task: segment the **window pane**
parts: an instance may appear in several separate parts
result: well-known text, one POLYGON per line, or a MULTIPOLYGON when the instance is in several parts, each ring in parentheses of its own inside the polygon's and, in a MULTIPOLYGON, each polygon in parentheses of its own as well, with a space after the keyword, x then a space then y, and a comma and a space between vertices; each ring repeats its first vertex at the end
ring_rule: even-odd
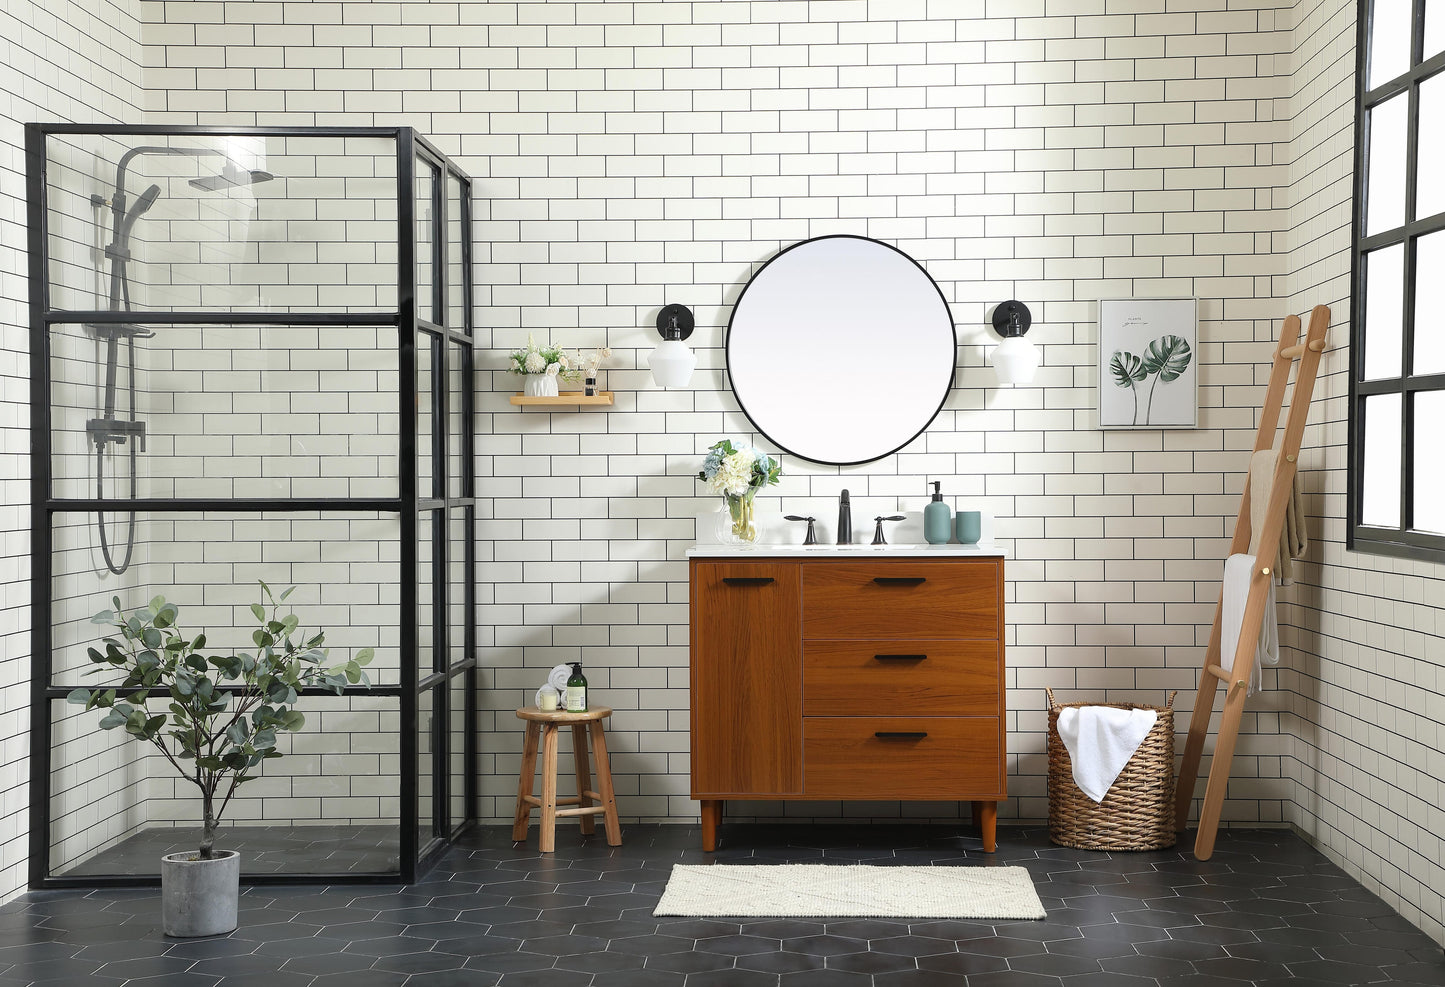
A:
POLYGON ((463 461, 465 419, 463 414, 466 384, 470 379, 468 358, 471 354, 459 344, 449 342, 448 395, 448 433, 447 496, 454 498, 465 496, 464 473, 466 465, 463 461))
POLYGON ((1445 391, 1419 392, 1414 396, 1415 408, 1413 463, 1413 529, 1445 534, 1445 459, 1438 455, 1438 439, 1445 430, 1445 391))
POLYGON ((1410 65, 1411 17, 1413 0, 1373 0, 1370 36, 1368 87, 1372 89, 1404 73, 1410 65))
POLYGON ((1400 526, 1401 444, 1401 398, 1399 394, 1374 395, 1365 400, 1365 434, 1361 523, 1394 528, 1400 526))
POLYGON ((1445 109, 1445 74, 1439 74, 1420 84, 1420 118, 1419 122, 1416 217, 1421 218, 1432 216, 1445 210, 1445 183, 1439 179, 1445 166, 1445 109))
POLYGON ((1416 242, 1416 266, 1415 315, 1413 353, 1413 372, 1418 375, 1445 372, 1445 323, 1445 283, 1439 275, 1445 268, 1445 230, 1421 237, 1416 242))
POLYGON ((1403 374, 1403 270, 1404 246, 1398 244, 1366 254, 1366 293, 1364 330, 1365 350, 1364 378, 1369 379, 1397 377, 1403 374))
POLYGON ((1427 60, 1445 48, 1445 7, 1435 0, 1435 3, 1427 5, 1425 16, 1423 57, 1427 60))
POLYGON ((454 828, 466 820, 467 815, 465 795, 466 774, 465 767, 466 722, 466 688, 469 678, 468 672, 462 672, 449 678, 449 748, 448 755, 450 780, 449 789, 449 828, 454 828))
POLYGON ((1367 112, 1370 133, 1366 159, 1368 178, 1366 205, 1366 236, 1371 235, 1403 225, 1405 201, 1406 127, 1408 98, 1402 93, 1377 105, 1367 112))

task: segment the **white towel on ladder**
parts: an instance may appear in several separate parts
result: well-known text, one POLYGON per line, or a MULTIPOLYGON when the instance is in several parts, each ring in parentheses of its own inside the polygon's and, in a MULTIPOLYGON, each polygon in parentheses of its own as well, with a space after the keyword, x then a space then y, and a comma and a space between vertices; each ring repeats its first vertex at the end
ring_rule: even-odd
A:
POLYGON ((1150 709, 1129 709, 1101 706, 1070 707, 1060 710, 1057 722, 1059 735, 1070 755, 1072 775, 1076 785, 1094 802, 1102 802, 1110 788, 1157 720, 1157 711, 1150 709))
MULTIPOLYGON (((1221 615, 1220 664, 1225 671, 1232 670, 1256 562, 1256 555, 1235 554, 1228 557, 1224 570, 1221 615)), ((1261 664, 1277 665, 1279 661, 1278 631, 1274 579, 1267 578, 1268 594, 1247 695, 1253 696, 1260 690, 1262 683, 1261 664)))

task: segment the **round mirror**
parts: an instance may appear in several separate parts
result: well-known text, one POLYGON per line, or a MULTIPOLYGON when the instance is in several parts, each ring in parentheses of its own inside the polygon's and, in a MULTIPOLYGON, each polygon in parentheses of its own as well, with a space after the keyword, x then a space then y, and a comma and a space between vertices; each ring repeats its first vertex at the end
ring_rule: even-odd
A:
POLYGON ((783 250, 764 265, 746 285, 733 310, 726 338, 727 369, 733 391, 751 423, 781 450, 809 461, 851 466, 876 460, 897 451, 922 433, 941 409, 953 382, 957 340, 947 302, 938 286, 916 261, 892 246, 860 236, 832 235, 803 241, 783 250))

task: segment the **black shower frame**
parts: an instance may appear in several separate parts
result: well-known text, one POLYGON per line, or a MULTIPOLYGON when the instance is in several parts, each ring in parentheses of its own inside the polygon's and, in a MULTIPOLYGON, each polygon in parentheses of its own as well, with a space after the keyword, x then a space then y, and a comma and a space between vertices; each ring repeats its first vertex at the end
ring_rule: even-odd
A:
MULTIPOLYGON (((397 698, 400 712, 400 767, 399 869, 375 872, 242 874, 247 885, 414 883, 478 817, 477 750, 475 402, 472 178, 436 147, 410 127, 229 127, 29 123, 25 125, 30 333, 32 636, 28 882, 31 889, 158 886, 159 876, 58 876, 50 874, 51 702, 65 698, 68 689, 51 685, 52 515, 115 508, 117 502, 92 498, 55 499, 52 486, 50 391, 50 332, 53 325, 118 323, 319 326, 395 326, 398 331, 398 496, 389 498, 149 498, 125 502, 136 510, 185 512, 344 511, 396 512, 400 520, 399 684, 346 689, 346 695, 397 698), (347 313, 318 312, 126 311, 53 310, 49 302, 46 140, 53 135, 215 137, 219 136, 381 138, 395 141, 397 205, 397 305, 394 311, 347 313), (418 706, 423 689, 437 692, 432 710, 433 831, 450 812, 450 681, 463 676, 463 819, 425 843, 419 838, 418 706), (417 342, 420 331, 441 342, 431 384, 433 495, 424 498, 418 488, 417 342), (433 528, 432 579, 433 655, 446 657, 442 671, 418 669, 418 520, 423 511, 442 518, 433 528), (431 315, 440 322, 420 318, 416 286, 416 187, 418 159, 433 168, 431 315), (463 659, 453 665, 446 594, 450 578, 452 508, 459 510, 465 524, 463 659), (445 281, 448 274, 448 176, 461 182, 462 329, 447 326, 445 281), (462 346, 460 474, 461 496, 449 497, 448 416, 452 343, 462 346)), ((306 689, 302 695, 333 696, 327 689, 306 689)))

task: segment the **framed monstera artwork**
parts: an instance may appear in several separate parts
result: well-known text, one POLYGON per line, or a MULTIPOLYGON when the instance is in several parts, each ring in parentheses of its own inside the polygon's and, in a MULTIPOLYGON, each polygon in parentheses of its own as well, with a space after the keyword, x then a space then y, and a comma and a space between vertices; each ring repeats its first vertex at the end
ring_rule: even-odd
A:
POLYGON ((1128 429, 1197 428, 1198 304, 1196 298, 1102 299, 1099 304, 1098 389, 1099 428, 1128 429))

